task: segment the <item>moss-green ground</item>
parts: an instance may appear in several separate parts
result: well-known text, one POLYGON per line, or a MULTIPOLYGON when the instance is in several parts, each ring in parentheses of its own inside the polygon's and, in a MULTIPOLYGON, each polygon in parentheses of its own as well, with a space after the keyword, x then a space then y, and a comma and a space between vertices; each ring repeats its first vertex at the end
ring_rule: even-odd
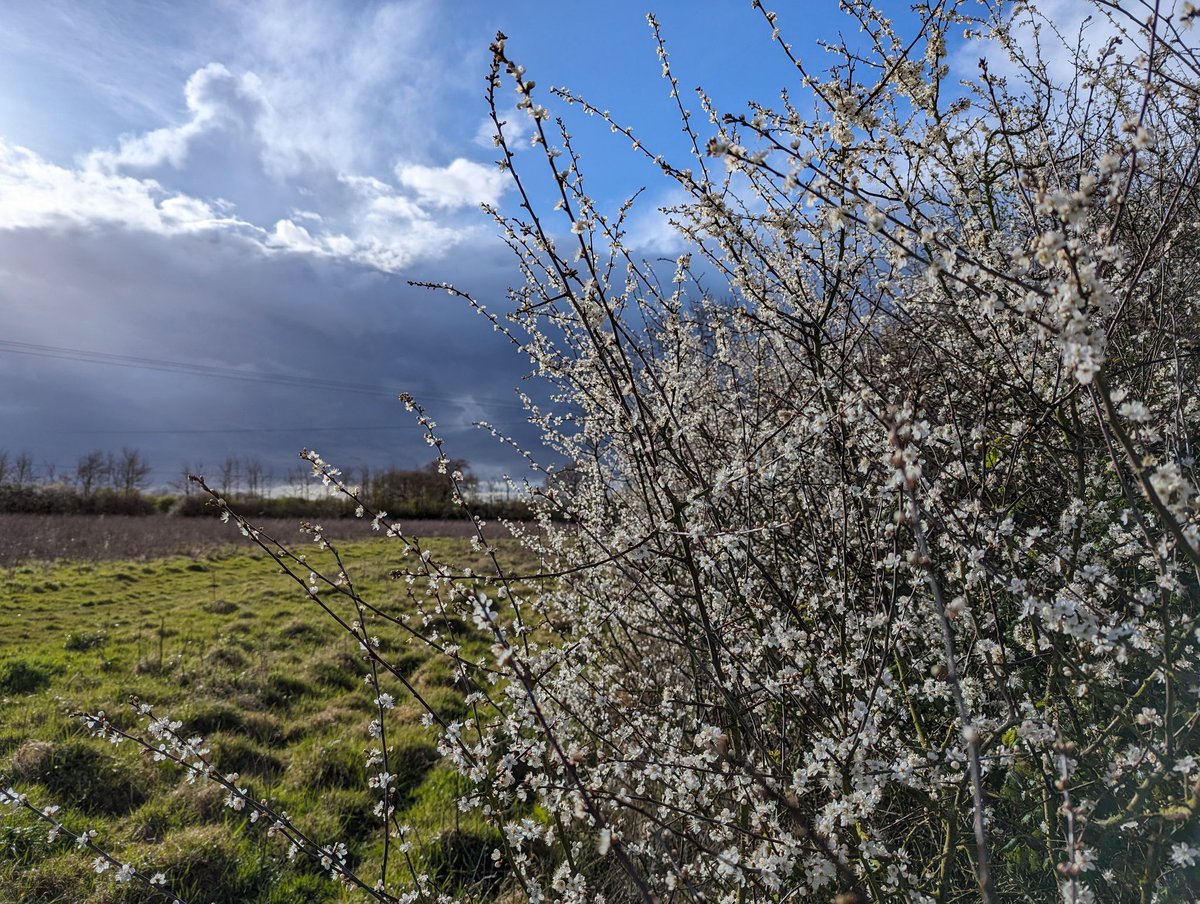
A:
MULTIPOLYGON (((204 735, 222 772, 238 771, 254 796, 276 799, 311 837, 324 843, 344 840, 367 876, 378 877, 380 822, 372 813, 375 799, 365 784, 364 750, 373 745, 366 728, 376 714, 354 642, 262 553, 245 550, 132 562, 31 562, 0 569, 0 783, 14 786, 37 805, 61 804, 64 823, 72 830, 95 829, 101 846, 149 872, 165 871, 175 894, 195 902, 284 902, 358 900, 306 863, 286 864, 283 847, 224 805, 220 788, 186 782, 177 768, 149 762, 129 742, 117 747, 89 736, 75 713, 104 710, 125 725, 136 724, 126 700, 133 694, 184 724, 183 733, 204 735)), ((454 774, 439 762, 433 734, 419 725, 420 710, 399 685, 385 685, 398 702, 389 730, 405 822, 413 827, 411 853, 448 884, 484 881, 491 842, 482 826, 456 814, 454 774)), ((91 868, 92 854, 78 853, 67 838, 49 844, 44 823, 0 809, 0 902, 153 902, 161 897, 140 886, 117 886, 110 872, 97 876, 91 868)), ((388 579, 388 571, 402 564, 396 543, 369 539, 344 546, 349 571, 365 596, 393 614, 412 611, 405 584, 388 579)), ((448 717, 463 712, 462 696, 445 664, 429 659, 421 646, 405 647, 401 632, 380 624, 378 632, 421 693, 448 717)), ((427 540, 437 556, 468 564, 473 557, 465 540, 427 540)))

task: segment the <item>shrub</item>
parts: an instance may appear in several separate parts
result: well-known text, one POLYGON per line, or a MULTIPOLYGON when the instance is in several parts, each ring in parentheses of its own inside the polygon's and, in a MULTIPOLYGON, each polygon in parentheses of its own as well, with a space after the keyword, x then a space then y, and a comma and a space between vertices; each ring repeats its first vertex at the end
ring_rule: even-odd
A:
MULTIPOLYGON (((440 594, 493 633, 494 666, 509 682, 465 734, 451 721, 442 747, 510 828, 531 796, 548 814, 506 849, 534 895, 549 880, 535 851, 540 839, 559 852, 554 888, 605 889, 623 872, 620 895, 648 900, 682 893, 718 900, 943 900, 972 893, 987 902, 1023 895, 1074 901, 1186 896, 1199 859, 1190 832, 1197 699, 1183 690, 1200 666, 1195 638, 1200 545, 1193 452, 1200 412, 1192 338, 1200 331, 1192 218, 1198 196, 1197 62, 1168 21, 1117 3, 1096 5, 1096 18, 1143 54, 1126 58, 1117 44, 1054 47, 1077 71, 1065 84, 1025 42, 1042 21, 1032 4, 971 18, 962 5, 919 8, 916 43, 901 37, 869 2, 844 4, 870 37, 865 48, 841 44, 824 76, 799 66, 819 116, 805 118, 793 102, 721 115, 700 95, 713 130, 701 136, 685 109, 663 47, 664 70, 696 153, 686 164, 645 152, 689 199, 670 212, 690 247, 663 282, 622 245, 622 226, 585 195, 579 160, 498 38, 491 91, 515 84, 573 236, 530 209, 521 220, 499 218, 527 276, 507 330, 573 408, 569 426, 545 434, 573 474, 531 495, 545 533, 533 541, 560 582, 537 595, 440 594), (951 83, 947 42, 965 26, 1013 54, 1015 65, 993 58, 964 89, 951 83), (685 294, 716 273, 727 279, 724 298, 685 294), (605 855, 592 864, 572 855, 588 847, 605 855), (556 642, 536 647, 527 639, 541 629, 556 642)), ((565 91, 554 92, 636 141, 620 122, 565 91)), ((504 165, 523 169, 495 116, 504 165)), ((433 595, 448 568, 434 561, 424 571, 433 595)))

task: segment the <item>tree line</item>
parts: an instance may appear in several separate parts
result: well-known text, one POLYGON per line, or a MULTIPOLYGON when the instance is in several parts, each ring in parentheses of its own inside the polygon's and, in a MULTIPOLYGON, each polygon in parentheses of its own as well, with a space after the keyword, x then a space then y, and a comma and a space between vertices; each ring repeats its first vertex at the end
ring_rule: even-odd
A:
MULTIPOLYGON (((152 492, 150 460, 138 448, 122 447, 119 452, 97 449, 80 456, 73 469, 61 469, 48 461, 38 468, 30 451, 15 453, 0 448, 0 513, 75 514, 110 514, 200 516, 216 514, 210 499, 189 476, 202 476, 213 491, 250 514, 262 517, 338 518, 355 516, 355 508, 342 497, 331 497, 311 477, 311 469, 305 464, 287 470, 281 478, 258 458, 227 456, 211 469, 199 462, 185 462, 163 492, 152 492)), ((435 461, 421 467, 359 468, 354 476, 373 507, 403 518, 463 518, 463 508, 456 502, 454 486, 446 469, 435 461)), ((523 503, 504 500, 482 500, 477 503, 488 516, 522 518, 528 513, 523 503)), ((480 487, 466 460, 450 461, 450 469, 464 475, 459 487, 470 494, 480 487)))
POLYGON ((51 461, 38 468, 31 453, 26 450, 14 454, 0 448, 0 513, 72 514, 111 514, 144 515, 164 510, 171 500, 146 494, 152 469, 148 460, 138 448, 122 447, 121 451, 94 450, 79 457, 74 470, 61 470, 51 461))
POLYGON ((0 448, 0 487, 26 488, 36 486, 62 485, 75 488, 85 497, 107 489, 130 497, 146 489, 152 467, 138 448, 123 447, 119 452, 96 449, 80 457, 73 471, 60 471, 55 463, 46 461, 39 470, 32 455, 27 449, 15 454, 0 448))

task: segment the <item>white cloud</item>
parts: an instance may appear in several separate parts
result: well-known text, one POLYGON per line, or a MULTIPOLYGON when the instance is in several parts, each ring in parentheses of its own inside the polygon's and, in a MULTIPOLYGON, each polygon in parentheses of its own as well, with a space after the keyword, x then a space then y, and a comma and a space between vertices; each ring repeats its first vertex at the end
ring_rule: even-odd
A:
MULTIPOLYGON (((531 132, 529 125, 529 113, 518 109, 514 106, 498 114, 503 130, 506 142, 510 150, 516 153, 529 147, 529 136, 531 132)), ((497 128, 489 115, 480 121, 473 140, 477 146, 492 150, 496 148, 495 137, 497 128)))
POLYGON ((274 229, 270 237, 270 244, 277 247, 305 253, 310 253, 318 251, 320 246, 316 243, 308 230, 289 219, 283 219, 276 222, 274 229))
POLYGON ((478 226, 434 222, 417 204, 378 180, 357 180, 372 190, 335 216, 302 211, 275 221, 268 229, 233 215, 229 201, 208 202, 184 193, 170 191, 154 179, 132 177, 91 166, 68 168, 47 162, 32 151, 0 141, 0 229, 55 229, 70 225, 99 228, 113 226, 168 236, 200 232, 222 233, 239 238, 266 253, 282 252, 342 260, 388 272, 399 272, 419 260, 437 258, 461 242, 482 239, 486 233, 478 226), (302 218, 309 226, 295 222, 302 218))
POLYGON ((424 220, 429 219, 429 214, 417 204, 408 198, 392 194, 388 194, 377 197, 370 201, 368 207, 369 215, 377 218, 388 219, 398 218, 412 220, 424 220))
POLYGON ((340 174, 339 181, 351 190, 364 207, 368 216, 376 220, 389 220, 398 219, 419 220, 428 219, 429 215, 419 204, 407 197, 396 194, 393 186, 377 178, 340 174))
POLYGON ((365 176, 339 172, 338 181, 348 187, 358 196, 369 199, 389 194, 393 188, 385 182, 372 176, 365 176))
POLYGON ((168 229, 171 225, 187 231, 219 227, 222 223, 242 225, 236 218, 218 218, 211 206, 201 200, 183 195, 175 195, 163 199, 157 204, 162 222, 168 229))
POLYGON ((70 169, 49 163, 30 150, 0 142, 0 195, 5 199, 0 208, 0 228, 42 228, 69 224, 114 223, 161 233, 188 231, 202 225, 246 225, 231 217, 218 216, 211 206, 199 200, 167 191, 156 181, 108 173, 94 168, 70 169))
POLYGON ((290 211, 290 218, 294 220, 307 220, 319 224, 324 222, 324 218, 317 212, 295 208, 290 211))
POLYGON ((625 243, 632 250, 639 254, 667 256, 674 257, 687 249, 687 243, 679 231, 668 222, 673 215, 677 220, 680 215, 670 213, 669 209, 691 203, 693 199, 682 189, 675 187, 662 192, 654 203, 640 199, 644 203, 636 203, 625 224, 626 232, 625 243))
POLYGON ((112 172, 122 168, 152 168, 167 164, 178 169, 184 165, 191 143, 200 135, 224 127, 253 130, 266 108, 258 78, 252 73, 236 76, 220 63, 210 63, 191 74, 186 84, 184 94, 191 118, 181 126, 161 128, 136 136, 122 136, 118 151, 103 150, 93 151, 87 158, 87 165, 112 172))
POLYGON ((508 182, 497 169, 459 157, 443 168, 401 163, 435 153, 446 112, 438 109, 466 77, 463 65, 454 65, 455 42, 431 40, 445 25, 433 0, 396 0, 366 7, 331 6, 318 0, 253 0, 230 8, 237 19, 218 51, 224 61, 199 64, 182 85, 183 110, 166 120, 141 120, 142 131, 79 154, 75 164, 53 161, 0 137, 0 229, 56 229, 65 225, 136 230, 167 236, 209 231, 233 236, 267 254, 291 254, 335 259, 393 272, 442 256, 459 243, 480 241, 491 232, 471 206, 498 202, 508 182))
MULTIPOLYGON (((1050 78, 1061 84, 1069 82, 1078 72, 1075 56, 1077 49, 1087 63, 1096 63, 1101 51, 1109 40, 1120 35, 1123 39, 1117 53, 1128 61, 1144 50, 1143 38, 1134 22, 1118 13, 1107 14, 1095 5, 1074 0, 1039 0, 1036 4, 1023 5, 1009 20, 1012 25, 1015 48, 1028 59, 1042 58, 1050 78)), ((1024 69, 1015 64, 1007 51, 994 41, 975 38, 961 47, 953 56, 954 68, 969 77, 978 76, 978 60, 985 59, 992 74, 1016 78, 1024 74, 1024 69)), ((1181 0, 1166 0, 1160 11, 1162 17, 1173 16, 1182 4, 1181 0)), ((1196 39, 1184 34, 1184 43, 1195 47, 1196 39)), ((1110 58, 1105 65, 1111 67, 1114 61, 1110 58)), ((1160 32, 1166 27, 1160 23, 1160 32)))
POLYGON ((427 153, 439 142, 436 126, 445 120, 443 107, 449 94, 474 89, 482 69, 465 65, 443 33, 448 11, 436 0, 408 0, 371 4, 328 3, 323 0, 258 0, 232 5, 237 17, 238 59, 259 75, 261 93, 268 106, 260 125, 269 168, 277 175, 292 176, 318 164, 336 172, 361 172, 386 167, 393 159, 427 153))
POLYGON ((411 164, 401 164, 396 167, 396 175, 401 184, 415 191, 421 201, 442 208, 449 209, 485 203, 495 205, 508 185, 508 178, 495 166, 486 166, 458 157, 446 167, 433 167, 411 164))

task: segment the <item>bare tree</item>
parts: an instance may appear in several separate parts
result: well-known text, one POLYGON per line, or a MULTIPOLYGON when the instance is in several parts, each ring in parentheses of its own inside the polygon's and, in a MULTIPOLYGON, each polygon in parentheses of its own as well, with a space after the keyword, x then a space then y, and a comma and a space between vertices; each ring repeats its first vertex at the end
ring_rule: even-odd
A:
POLYGON ((105 481, 108 461, 104 452, 97 449, 89 452, 79 458, 76 466, 74 475, 76 484, 82 495, 89 496, 105 481))
POLYGON ((115 481, 118 489, 126 496, 132 496, 147 485, 151 467, 139 450, 135 448, 123 447, 119 456, 116 460, 115 481))
POLYGON ((120 490, 119 467, 119 461, 117 456, 111 451, 105 452, 105 461, 103 469, 107 484, 112 490, 120 490))
POLYGON ((242 478, 242 468, 240 459, 235 456, 227 456, 219 467, 218 476, 220 491, 226 495, 235 495, 240 491, 242 478))
POLYGON ((310 469, 303 466, 297 466, 288 469, 285 478, 289 492, 299 495, 303 499, 307 501, 310 497, 310 484, 309 477, 310 469))
POLYGON ((195 486, 190 477, 194 475, 203 476, 204 466, 202 462, 192 463, 185 460, 179 467, 177 475, 170 485, 172 489, 185 496, 192 495, 195 491, 195 486))
POLYGON ((31 453, 24 449, 16 458, 14 464, 14 479, 17 486, 24 487, 33 483, 34 479, 34 472, 33 459, 31 453))
POLYGON ((261 499, 262 491, 263 463, 256 456, 245 460, 245 483, 247 495, 256 499, 261 499))

